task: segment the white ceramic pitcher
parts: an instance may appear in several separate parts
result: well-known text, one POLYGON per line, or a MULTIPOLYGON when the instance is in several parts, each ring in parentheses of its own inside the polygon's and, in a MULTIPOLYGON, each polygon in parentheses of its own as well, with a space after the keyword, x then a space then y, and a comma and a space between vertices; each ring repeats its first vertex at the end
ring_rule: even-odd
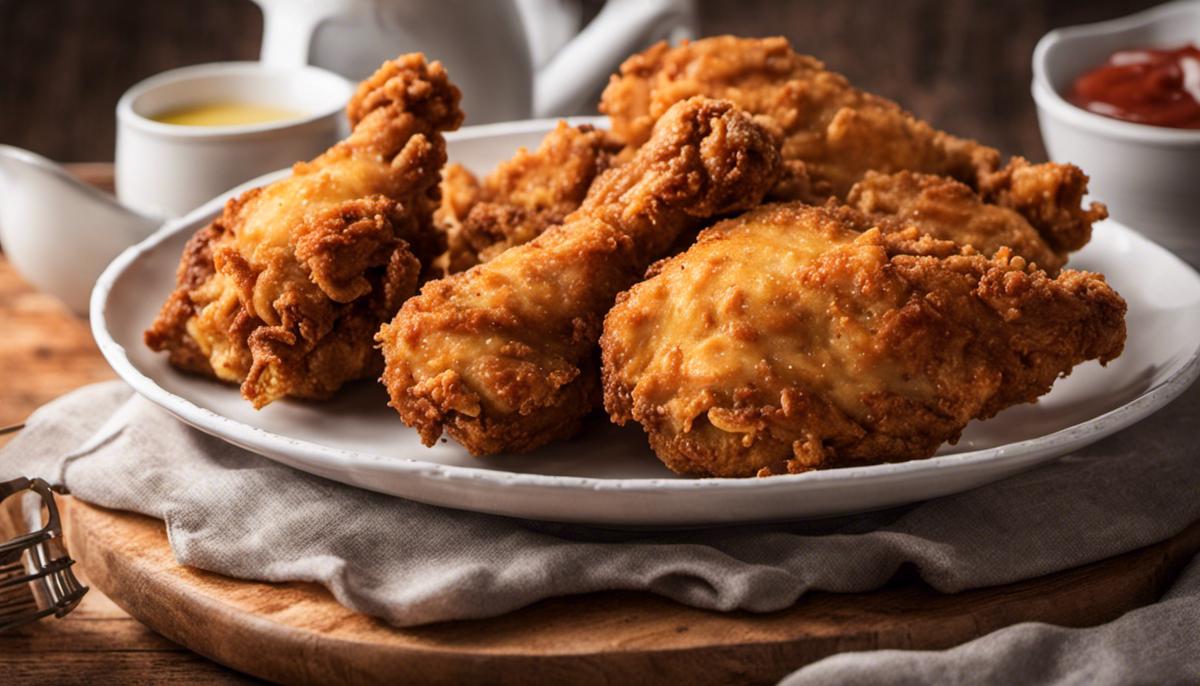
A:
POLYGON ((692 37, 695 27, 694 0, 608 0, 597 16, 584 27, 582 1, 578 0, 257 0, 264 13, 263 62, 285 66, 316 65, 357 80, 369 75, 383 61, 403 52, 422 51, 431 59, 441 60, 462 91, 467 124, 571 114, 594 109, 594 98, 623 58, 657 40, 692 37))

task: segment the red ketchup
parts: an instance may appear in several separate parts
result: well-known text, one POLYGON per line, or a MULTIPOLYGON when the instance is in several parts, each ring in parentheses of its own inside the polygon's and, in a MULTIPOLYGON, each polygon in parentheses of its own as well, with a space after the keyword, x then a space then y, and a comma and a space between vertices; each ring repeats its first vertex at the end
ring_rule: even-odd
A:
POLYGON ((1175 128, 1200 129, 1200 49, 1192 44, 1174 49, 1134 49, 1114 52, 1104 64, 1077 78, 1069 95, 1069 100, 1076 105, 1097 114, 1136 123, 1175 128))

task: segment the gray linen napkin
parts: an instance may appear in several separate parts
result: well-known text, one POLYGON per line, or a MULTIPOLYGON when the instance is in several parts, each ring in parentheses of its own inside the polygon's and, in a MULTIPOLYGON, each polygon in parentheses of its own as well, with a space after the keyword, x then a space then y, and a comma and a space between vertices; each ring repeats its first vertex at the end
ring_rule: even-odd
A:
POLYGON ((1170 591, 1157 603, 1130 612, 1108 624, 1088 629, 1071 629, 1036 623, 1017 624, 946 651, 916 651, 886 650, 837 654, 797 671, 782 682, 782 686, 817 686, 851 684, 901 685, 937 683, 1007 686, 1014 684, 1075 684, 1092 686, 1142 684, 1164 686, 1200 683, 1200 557, 1187 567, 1170 591))
MULTIPOLYGON (((661 533, 620 532, 527 521, 448 510, 361 491, 298 472, 190 429, 115 381, 83 388, 44 407, 0 454, 0 479, 33 474, 64 483, 84 501, 165 518, 171 544, 179 562, 236 577, 275 581, 302 580, 322 583, 345 605, 400 626, 498 615, 547 597, 614 589, 641 589, 704 609, 766 611, 787 607, 808 590, 859 592, 882 586, 903 563, 912 563, 926 582, 943 592, 1007 583, 1093 562, 1168 538, 1200 518, 1200 446, 1188 436, 1200 409, 1200 385, 1143 423, 1053 464, 970 492, 886 512, 818 522, 661 533)), ((915 679, 986 673, 978 666, 1044 657, 1049 662, 1031 675, 1053 676, 1066 662, 1058 658, 1082 634, 1024 625, 981 639, 984 650, 970 644, 932 660, 912 660, 912 653, 883 653, 883 679, 905 674, 915 679), (1029 640, 1041 646, 1032 654, 1024 648, 1029 640)), ((1089 645, 1119 644, 1141 658, 1147 622, 1163 629, 1156 614, 1122 621, 1090 633, 1089 645)), ((872 652, 815 664, 812 684, 826 679, 863 681, 877 673, 872 652)), ((1189 582, 1181 582, 1182 603, 1165 603, 1141 612, 1170 612, 1195 624, 1198 603, 1194 568, 1189 582)), ((1161 670, 1195 670, 1195 660, 1160 663, 1161 670)), ((1158 638, 1166 643, 1185 636, 1167 631, 1158 638)), ((1158 671, 1162 682, 1179 673, 1158 671)))

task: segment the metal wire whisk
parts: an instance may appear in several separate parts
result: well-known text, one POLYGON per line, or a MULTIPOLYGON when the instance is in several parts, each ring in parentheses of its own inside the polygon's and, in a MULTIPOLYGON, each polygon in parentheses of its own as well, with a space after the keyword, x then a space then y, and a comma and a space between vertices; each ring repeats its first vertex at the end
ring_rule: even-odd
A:
POLYGON ((0 484, 0 521, 24 523, 24 499, 17 494, 33 493, 41 497, 40 505, 46 511, 46 524, 38 529, 20 534, 0 545, 0 631, 31 622, 51 614, 61 618, 75 608, 89 588, 80 584, 71 570, 74 561, 68 556, 62 538, 61 521, 50 485, 42 479, 20 478, 0 484))

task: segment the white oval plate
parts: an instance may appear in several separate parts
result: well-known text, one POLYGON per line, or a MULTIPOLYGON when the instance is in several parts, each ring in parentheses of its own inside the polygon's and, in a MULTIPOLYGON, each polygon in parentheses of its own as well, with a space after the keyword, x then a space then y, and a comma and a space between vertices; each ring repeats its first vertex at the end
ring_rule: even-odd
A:
MULTIPOLYGON (((385 390, 375 382, 354 383, 329 403, 278 402, 258 412, 239 396, 238 388, 179 373, 142 344, 142 334, 173 287, 177 262, 185 241, 218 212, 225 198, 287 172, 255 180, 209 203, 121 254, 99 278, 91 303, 92 328, 101 350, 118 374, 139 393, 196 428, 290 466, 343 483, 435 505, 525 518, 622 526, 687 526, 823 517, 871 510, 947 495, 989 483, 1090 444, 1146 417, 1183 392, 1200 373, 1200 276, 1180 260, 1129 229, 1108 221, 1097 225, 1093 241, 1072 259, 1072 266, 1102 272, 1129 303, 1129 337, 1124 354, 1104 369, 1094 362, 1080 366, 1037 403, 1011 408, 989 421, 971 423, 959 443, 926 460, 753 479, 697 479, 675 477, 652 455, 638 426, 618 428, 597 417, 576 440, 554 444, 532 454, 476 459, 448 438, 427 449, 386 404, 385 390)), ((530 121, 467 128, 451 136, 450 157, 476 170, 488 170, 521 145, 534 147, 554 121, 530 121)))

